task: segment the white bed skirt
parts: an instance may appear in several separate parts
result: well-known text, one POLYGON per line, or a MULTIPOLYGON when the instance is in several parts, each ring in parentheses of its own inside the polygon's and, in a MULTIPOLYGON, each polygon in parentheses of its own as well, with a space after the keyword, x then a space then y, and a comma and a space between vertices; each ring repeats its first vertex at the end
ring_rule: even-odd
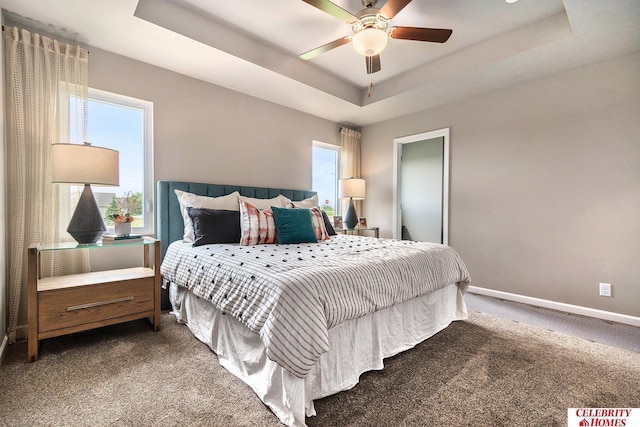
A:
POLYGON ((315 416, 314 400, 351 388, 358 383, 360 375, 366 371, 383 369, 383 359, 411 348, 445 328, 453 321, 467 319, 468 315, 462 293, 456 284, 451 284, 440 290, 341 324, 329 330, 329 352, 322 355, 308 376, 303 379, 296 377, 268 358, 263 344, 258 335, 230 316, 224 315, 207 301, 176 285, 171 283, 170 296, 174 314, 179 322, 187 324, 194 336, 207 345, 217 354, 220 364, 251 387, 257 395, 276 415, 287 426, 305 426, 305 416, 315 416))

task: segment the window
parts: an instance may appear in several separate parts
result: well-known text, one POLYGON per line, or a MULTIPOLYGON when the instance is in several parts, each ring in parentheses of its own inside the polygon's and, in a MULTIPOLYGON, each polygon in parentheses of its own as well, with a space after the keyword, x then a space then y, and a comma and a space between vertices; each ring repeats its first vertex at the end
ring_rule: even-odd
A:
POLYGON ((338 194, 339 165, 340 157, 340 147, 316 141, 313 141, 312 162, 312 189, 318 193, 318 198, 321 209, 325 211, 328 216, 340 215, 339 211, 338 194))
MULTIPOLYGON (((89 88, 87 119, 87 139, 92 145, 114 149, 119 152, 120 171, 119 187, 108 187, 92 186, 93 193, 110 232, 114 232, 113 214, 129 213, 135 217, 132 226, 132 233, 147 234, 154 234, 153 211, 153 186, 152 125, 153 103, 116 94, 89 88)), ((76 114, 70 114, 70 125, 71 141, 82 142, 78 135, 80 128, 75 121, 76 114)), ((71 98, 70 109, 78 108, 71 98)), ((83 188, 77 187, 78 196, 83 188)))

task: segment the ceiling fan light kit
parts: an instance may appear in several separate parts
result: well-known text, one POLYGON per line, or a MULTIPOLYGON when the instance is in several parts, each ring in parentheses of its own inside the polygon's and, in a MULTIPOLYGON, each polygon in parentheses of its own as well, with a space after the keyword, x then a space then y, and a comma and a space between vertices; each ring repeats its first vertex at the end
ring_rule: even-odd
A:
POLYGON ((386 48, 389 38, 431 42, 444 43, 450 36, 453 30, 445 29, 422 28, 412 27, 392 27, 387 29, 388 23, 393 17, 413 0, 388 0, 381 9, 374 8, 378 0, 361 0, 364 8, 354 15, 328 0, 302 0, 305 2, 333 16, 350 24, 354 33, 352 37, 346 36, 302 54, 300 58, 307 60, 351 41, 353 49, 359 54, 366 57, 367 74, 371 74, 381 70, 379 54, 386 48))
POLYGON ((355 51, 359 54, 366 57, 377 55, 382 52, 388 43, 388 36, 386 32, 380 29, 370 27, 372 28, 365 28, 352 36, 352 45, 355 51))
POLYGON ((368 57, 380 54, 388 44, 389 36, 386 31, 389 20, 380 14, 378 9, 374 8, 375 2, 363 2, 365 8, 356 15, 357 19, 352 25, 352 29, 354 34, 352 38, 352 46, 357 53, 363 56, 368 57))

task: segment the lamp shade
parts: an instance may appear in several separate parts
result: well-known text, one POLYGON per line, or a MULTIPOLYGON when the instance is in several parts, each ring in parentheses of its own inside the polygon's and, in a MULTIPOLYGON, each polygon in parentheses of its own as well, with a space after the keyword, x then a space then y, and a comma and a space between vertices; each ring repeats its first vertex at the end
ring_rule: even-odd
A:
POLYGON ((58 183, 81 184, 90 184, 108 186, 119 186, 119 155, 118 151, 101 147, 95 147, 87 143, 83 144, 52 144, 51 149, 52 173, 52 183, 58 183))
POLYGON ((339 197, 343 199, 363 200, 365 197, 365 180, 357 178, 347 178, 339 180, 339 197))
POLYGON ((369 27, 357 32, 352 38, 352 46, 357 53, 363 56, 374 56, 382 52, 387 45, 389 37, 386 32, 378 28, 369 27))

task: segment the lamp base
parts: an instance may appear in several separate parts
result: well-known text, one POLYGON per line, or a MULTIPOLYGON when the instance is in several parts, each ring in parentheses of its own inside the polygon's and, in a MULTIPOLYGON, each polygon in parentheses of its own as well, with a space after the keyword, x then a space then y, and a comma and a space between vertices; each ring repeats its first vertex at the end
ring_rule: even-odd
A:
POLYGON ((358 224, 358 218, 356 212, 355 207, 353 203, 353 199, 350 199, 349 205, 347 210, 343 218, 344 224, 348 229, 354 229, 357 224, 358 224))
POLYGON ((106 227, 96 201, 89 184, 85 184, 84 188, 68 227, 67 231, 79 244, 92 244, 98 241, 103 234, 107 231, 106 227))

